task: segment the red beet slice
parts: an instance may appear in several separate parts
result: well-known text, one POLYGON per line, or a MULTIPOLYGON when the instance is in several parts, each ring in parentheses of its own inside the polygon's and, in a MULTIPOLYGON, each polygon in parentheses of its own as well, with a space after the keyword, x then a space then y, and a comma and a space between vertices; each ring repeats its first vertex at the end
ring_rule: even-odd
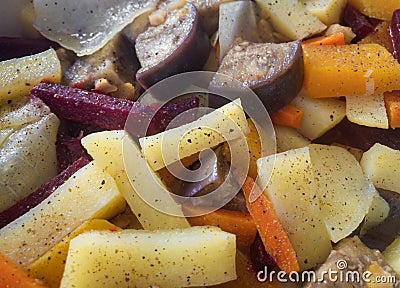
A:
POLYGON ((84 166, 90 162, 87 158, 82 157, 77 160, 71 165, 56 176, 51 180, 43 185, 35 191, 12 206, 6 210, 0 213, 0 228, 4 227, 9 223, 13 221, 27 212, 32 208, 36 206, 43 201, 48 197, 60 186, 67 180, 77 171, 84 166))
POLYGON ((363 14, 353 6, 349 4, 347 4, 343 10, 342 19, 344 23, 351 27, 353 32, 357 35, 357 40, 361 40, 362 39, 374 31, 374 27, 369 20, 368 17, 363 14))
POLYGON ((46 50, 52 47, 57 49, 59 46, 58 44, 49 40, 45 39, 32 39, 13 37, 0 37, 0 61, 26 56, 38 53, 46 50))
POLYGON ((276 264, 272 257, 269 254, 265 249, 264 245, 261 238, 259 234, 257 233, 256 237, 253 243, 250 248, 250 256, 251 266, 252 270, 256 273, 260 271, 265 271, 265 269, 270 272, 276 268, 276 264))
POLYGON ((390 34, 393 45, 394 51, 393 55, 398 61, 400 64, 400 9, 398 9, 393 12, 393 14, 390 26, 390 34))

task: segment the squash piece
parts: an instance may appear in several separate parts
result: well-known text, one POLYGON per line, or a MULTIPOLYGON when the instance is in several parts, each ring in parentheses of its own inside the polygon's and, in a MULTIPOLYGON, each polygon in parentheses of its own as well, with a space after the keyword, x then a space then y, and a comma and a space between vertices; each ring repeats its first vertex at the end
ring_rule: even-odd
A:
POLYGON ((331 46, 333 45, 312 46, 303 46, 304 66, 304 81, 303 86, 310 97, 320 98, 325 97, 353 96, 360 95, 372 95, 394 90, 400 89, 400 65, 390 52, 382 46, 377 44, 353 44, 349 45, 331 46))
POLYGON ((81 234, 70 242, 70 248, 67 259, 66 266, 60 288, 100 287, 114 288, 135 287, 186 287, 214 285, 236 279, 235 263, 236 245, 235 235, 221 231, 218 227, 199 226, 180 230, 149 231, 139 230, 125 230, 118 232, 94 231, 81 234))
POLYGON ((400 2, 397 0, 387 0, 379 2, 379 3, 375 0, 349 0, 349 4, 353 5, 356 8, 362 13, 369 17, 375 18, 377 19, 391 21, 393 11, 400 8, 400 2))
POLYGON ((109 218, 119 213, 124 210, 126 203, 119 191, 113 178, 99 167, 95 162, 91 162, 76 172, 71 177, 43 202, 33 208, 28 212, 1 229, 0 230, 0 250, 16 263, 26 268, 65 237, 69 232, 73 230, 85 221, 94 218, 109 218))
POLYGON ((70 241, 77 236, 84 232, 96 230, 105 230, 116 231, 121 229, 106 220, 100 219, 93 219, 85 222, 64 238, 54 247, 42 256, 28 267, 29 276, 42 280, 51 288, 57 288, 59 287, 64 270, 70 241))

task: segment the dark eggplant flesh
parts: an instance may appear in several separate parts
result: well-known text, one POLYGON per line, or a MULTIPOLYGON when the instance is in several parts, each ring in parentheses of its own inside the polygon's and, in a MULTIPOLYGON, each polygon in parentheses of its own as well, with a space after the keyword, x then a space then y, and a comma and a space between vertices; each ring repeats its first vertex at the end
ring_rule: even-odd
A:
POLYGON ((147 89, 161 80, 173 75, 185 72, 200 70, 207 60, 211 46, 210 41, 202 26, 197 9, 191 4, 185 4, 182 8, 169 11, 164 22, 157 26, 151 26, 137 37, 135 48, 141 67, 136 74, 136 78, 143 88, 147 89))
POLYGON ((291 102, 301 89, 303 81, 303 69, 302 50, 300 41, 296 41, 284 43, 252 43, 245 41, 233 46, 223 59, 217 72, 231 77, 239 82, 227 80, 229 78, 216 76, 209 86, 214 88, 221 87, 234 87, 239 83, 252 89, 258 96, 266 108, 268 112, 275 112, 291 102))
POLYGON ((63 80, 64 84, 73 87, 90 90, 120 98, 136 99, 139 91, 134 89, 135 79, 135 73, 139 68, 139 64, 133 46, 123 34, 117 34, 114 38, 101 49, 93 54, 79 58, 65 74, 63 80))
POLYGON ((14 37, 0 37, 0 61, 8 60, 13 58, 17 58, 34 54, 45 51, 50 48, 56 49, 60 46, 56 43, 46 39, 33 39, 14 37))

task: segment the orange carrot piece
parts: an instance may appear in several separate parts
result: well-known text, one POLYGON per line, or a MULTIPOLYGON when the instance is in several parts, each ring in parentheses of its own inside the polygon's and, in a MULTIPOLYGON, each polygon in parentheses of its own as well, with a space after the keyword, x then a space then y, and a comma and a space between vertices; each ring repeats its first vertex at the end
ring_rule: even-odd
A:
POLYGON ((386 92, 384 93, 384 97, 385 105, 388 117, 390 127, 394 129, 395 128, 400 128, 400 90, 396 90, 391 92, 386 92))
POLYGON ((315 46, 322 45, 345 45, 345 40, 344 33, 340 32, 337 32, 332 34, 325 36, 316 37, 305 40, 302 43, 302 45, 311 45, 315 46))
POLYGON ((265 195, 261 193, 260 188, 251 177, 247 176, 242 186, 242 189, 245 195, 247 208, 255 223, 266 250, 272 257, 279 268, 287 273, 294 271, 299 271, 299 265, 296 257, 296 253, 292 245, 286 232, 282 226, 278 217, 271 203, 265 195), (256 194, 260 196, 253 202, 248 201, 253 189, 256 194))
POLYGON ((238 246, 243 247, 250 247, 254 240, 257 232, 257 229, 252 217, 248 214, 238 211, 233 211, 224 209, 220 209, 205 215, 194 217, 187 218, 191 225, 198 226, 216 226, 220 228, 224 231, 235 234, 236 236, 238 246))
POLYGON ((0 287, 5 288, 46 288, 39 281, 39 280, 29 277, 26 271, 15 263, 11 261, 8 257, 1 253, 0 254, 0 287))
POLYGON ((301 109, 292 104, 288 104, 279 110, 270 114, 270 117, 273 123, 278 125, 292 127, 297 129, 300 128, 304 114, 304 111, 301 109))

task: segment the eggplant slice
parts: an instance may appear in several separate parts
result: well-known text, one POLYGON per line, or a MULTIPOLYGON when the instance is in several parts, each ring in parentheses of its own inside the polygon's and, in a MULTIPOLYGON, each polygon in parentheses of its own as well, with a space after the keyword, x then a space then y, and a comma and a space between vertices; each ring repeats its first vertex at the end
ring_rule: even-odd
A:
MULTIPOLYGON (((217 72, 231 77, 252 89, 259 97, 265 106, 268 112, 273 112, 278 110, 291 102, 301 89, 303 81, 303 65, 301 43, 297 41, 275 44, 277 43, 252 43, 245 41, 233 46, 224 58, 217 72)), ((238 88, 236 81, 231 80, 227 77, 216 75, 210 86, 216 88, 224 88, 229 87, 238 88)))
POLYGON ((189 71, 201 70, 208 57, 211 45, 208 37, 204 31, 196 8, 191 4, 185 4, 182 8, 169 11, 164 22, 157 26, 151 26, 136 38, 136 53, 142 67, 137 71, 136 78, 144 89, 146 89, 161 80, 173 75, 189 71))

